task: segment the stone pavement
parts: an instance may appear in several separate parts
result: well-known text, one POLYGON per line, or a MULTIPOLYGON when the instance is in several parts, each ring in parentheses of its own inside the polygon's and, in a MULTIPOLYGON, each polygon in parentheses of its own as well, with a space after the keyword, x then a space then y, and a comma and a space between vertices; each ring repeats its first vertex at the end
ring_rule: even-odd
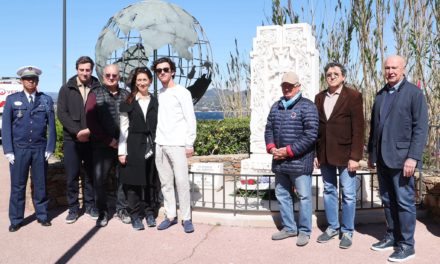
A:
MULTIPOLYGON (((246 222, 246 226, 233 226, 202 224, 197 224, 200 213, 194 213, 195 233, 185 234, 181 226, 176 225, 165 231, 159 231, 153 228, 135 232, 130 225, 125 225, 115 218, 111 219, 107 227, 99 229, 94 226, 95 222, 86 216, 80 217, 76 223, 69 225, 64 222, 67 211, 51 211, 52 227, 43 227, 38 224, 30 211, 26 211, 25 226, 15 233, 8 232, 8 205, 10 186, 10 179, 7 161, 2 152, 0 156, 0 236, 0 263, 126 263, 275 263, 384 263, 391 252, 374 252, 369 249, 370 245, 380 239, 386 226, 382 223, 357 225, 353 245, 349 250, 338 249, 338 240, 333 240, 326 244, 320 244, 315 242, 318 235, 322 232, 320 228, 314 226, 310 243, 301 249, 295 245, 296 237, 280 241, 271 241, 271 234, 276 231, 275 223, 268 227, 253 227, 251 219, 246 222)), ((440 253, 440 226, 425 217, 417 221, 416 236, 416 258, 405 263, 439 263, 440 253)))

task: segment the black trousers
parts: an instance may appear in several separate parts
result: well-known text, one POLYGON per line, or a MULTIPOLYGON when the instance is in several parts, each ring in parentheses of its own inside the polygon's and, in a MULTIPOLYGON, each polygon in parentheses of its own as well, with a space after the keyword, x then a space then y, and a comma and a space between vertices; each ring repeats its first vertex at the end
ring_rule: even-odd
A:
POLYGON ((95 206, 94 198, 93 179, 92 150, 90 142, 81 142, 69 141, 65 140, 63 145, 64 159, 64 163, 67 180, 67 199, 69 210, 78 212, 80 206, 78 198, 79 194, 79 182, 81 165, 83 165, 84 171, 84 176, 82 181, 83 189, 83 206, 87 208, 95 206))
POLYGON ((140 185, 134 185, 124 184, 123 187, 127 200, 130 217, 133 219, 145 217, 152 215, 156 217, 156 207, 154 202, 149 199, 145 199, 145 187, 140 185))
POLYGON ((112 167, 115 167, 116 185, 116 194, 117 198, 116 205, 116 211, 127 208, 127 204, 126 197, 124 192, 123 187, 119 180, 119 166, 117 149, 112 148, 108 147, 97 147, 93 149, 93 169, 94 173, 95 195, 95 200, 96 206, 99 212, 108 211, 107 198, 107 190, 108 176, 110 171, 112 167))

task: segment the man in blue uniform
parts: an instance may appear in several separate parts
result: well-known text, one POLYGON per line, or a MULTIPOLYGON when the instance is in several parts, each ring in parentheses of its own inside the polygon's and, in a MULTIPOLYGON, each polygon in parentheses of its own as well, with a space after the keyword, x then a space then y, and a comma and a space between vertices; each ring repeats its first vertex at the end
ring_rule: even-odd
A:
POLYGON ((34 188, 33 201, 35 208, 37 221, 43 226, 51 226, 47 211, 48 202, 46 190, 47 161, 55 150, 56 136, 53 102, 52 98, 49 96, 37 91, 37 87, 39 80, 39 76, 42 72, 39 68, 31 66, 27 66, 19 69, 16 73, 20 76, 23 86, 23 91, 7 96, 4 108, 2 123, 3 141, 3 149, 6 157, 10 164, 11 186, 11 191, 9 207, 9 214, 10 222, 9 231, 14 232, 21 228, 24 216, 26 184, 29 172, 29 167, 31 167, 31 175, 34 188))

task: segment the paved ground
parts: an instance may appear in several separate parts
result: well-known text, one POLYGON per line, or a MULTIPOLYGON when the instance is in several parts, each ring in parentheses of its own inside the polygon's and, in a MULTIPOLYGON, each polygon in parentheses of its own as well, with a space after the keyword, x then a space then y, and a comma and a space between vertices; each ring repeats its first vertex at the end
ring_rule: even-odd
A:
MULTIPOLYGON (((356 226, 353 246, 347 250, 339 249, 337 239, 323 245, 315 242, 321 230, 315 226, 312 233, 311 242, 301 249, 295 245, 296 239, 292 238, 281 241, 271 241, 271 234, 276 231, 275 224, 271 227, 236 227, 202 224, 195 224, 196 232, 186 235, 180 225, 173 226, 169 230, 159 231, 154 228, 135 232, 130 225, 125 225, 116 219, 111 219, 107 227, 100 229, 94 227, 94 221, 83 215, 76 223, 69 225, 64 223, 66 211, 52 211, 52 227, 43 227, 38 224, 30 211, 26 211, 25 226, 15 233, 8 232, 8 204, 10 184, 8 166, 2 152, 0 160, 0 263, 143 263, 275 263, 378 263, 385 263, 390 252, 374 252, 369 249, 370 245, 378 240, 385 228, 385 224, 366 224, 356 226)), ((425 218, 418 221, 416 232, 416 258, 406 263, 439 263, 440 226, 425 218)))

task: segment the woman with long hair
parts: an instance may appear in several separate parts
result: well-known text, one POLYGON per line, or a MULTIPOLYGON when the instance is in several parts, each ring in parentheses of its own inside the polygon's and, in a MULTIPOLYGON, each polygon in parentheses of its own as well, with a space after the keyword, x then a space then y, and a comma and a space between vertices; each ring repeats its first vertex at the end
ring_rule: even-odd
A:
POLYGON ((121 165, 120 180, 124 185, 124 191, 126 194, 132 226, 136 230, 143 230, 144 226, 142 222, 144 216, 148 227, 154 227, 156 224, 156 218, 160 204, 159 199, 159 191, 160 185, 154 161, 154 143, 156 132, 158 108, 158 103, 157 98, 147 91, 152 81, 152 74, 148 68, 144 67, 134 69, 130 87, 131 91, 125 102, 121 103, 120 108, 120 134, 118 151, 119 159, 121 165))

